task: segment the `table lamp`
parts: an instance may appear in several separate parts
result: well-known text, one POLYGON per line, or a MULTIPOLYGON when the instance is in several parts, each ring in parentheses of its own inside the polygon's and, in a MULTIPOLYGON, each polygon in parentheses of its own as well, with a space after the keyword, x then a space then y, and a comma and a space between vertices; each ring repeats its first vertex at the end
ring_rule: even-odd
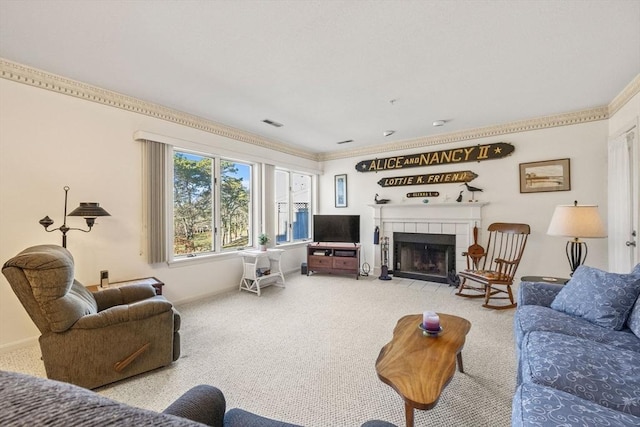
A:
POLYGON ((582 238, 602 238, 607 236, 605 229, 599 214, 597 205, 579 205, 575 200, 573 205, 560 205, 555 208, 547 233, 548 235, 569 237, 573 238, 566 243, 566 253, 570 266, 572 275, 577 268, 585 262, 587 255, 587 244, 579 239, 582 238))

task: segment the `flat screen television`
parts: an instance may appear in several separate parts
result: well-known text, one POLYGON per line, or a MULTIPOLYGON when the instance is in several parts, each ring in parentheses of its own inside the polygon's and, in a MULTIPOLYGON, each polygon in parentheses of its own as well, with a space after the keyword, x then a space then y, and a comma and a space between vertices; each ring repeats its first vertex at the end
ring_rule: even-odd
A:
POLYGON ((313 215, 313 238, 314 242, 337 243, 360 243, 360 215, 313 215))

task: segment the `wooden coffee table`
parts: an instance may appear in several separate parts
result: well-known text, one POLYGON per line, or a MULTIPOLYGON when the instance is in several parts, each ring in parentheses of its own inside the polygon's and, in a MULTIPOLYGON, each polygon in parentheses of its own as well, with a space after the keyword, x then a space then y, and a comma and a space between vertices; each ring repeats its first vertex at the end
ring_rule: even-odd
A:
POLYGON ((382 348, 375 365, 379 379, 392 387, 405 400, 406 427, 414 427, 414 409, 428 410, 433 408, 437 403, 442 391, 450 381, 455 373, 456 361, 460 372, 464 372, 461 352, 471 325, 469 321, 457 316, 438 313, 443 330, 438 337, 424 336, 418 325, 422 322, 422 314, 403 316, 398 322, 393 332, 393 339, 382 348))

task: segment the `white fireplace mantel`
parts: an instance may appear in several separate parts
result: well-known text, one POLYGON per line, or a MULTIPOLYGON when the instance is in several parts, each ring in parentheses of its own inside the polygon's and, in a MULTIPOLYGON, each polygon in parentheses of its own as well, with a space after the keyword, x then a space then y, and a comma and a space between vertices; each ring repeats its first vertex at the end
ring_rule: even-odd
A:
POLYGON ((407 219, 411 218, 424 220, 441 219, 447 222, 460 219, 481 221, 481 208, 489 203, 484 202, 462 202, 458 203, 401 203, 369 204, 374 210, 374 220, 389 219, 407 219))
MULTIPOLYGON (((481 202, 439 203, 402 203, 370 204, 374 214, 374 225, 380 228, 380 237, 389 237, 389 247, 393 248, 393 232, 440 234, 450 234, 456 236, 456 270, 460 271, 466 268, 466 259, 462 254, 473 242, 472 238, 474 225, 482 231, 482 207, 489 203, 481 202)), ((389 253, 389 268, 393 271, 393 253, 389 253)), ((376 259, 380 260, 380 247, 376 245, 376 259)))

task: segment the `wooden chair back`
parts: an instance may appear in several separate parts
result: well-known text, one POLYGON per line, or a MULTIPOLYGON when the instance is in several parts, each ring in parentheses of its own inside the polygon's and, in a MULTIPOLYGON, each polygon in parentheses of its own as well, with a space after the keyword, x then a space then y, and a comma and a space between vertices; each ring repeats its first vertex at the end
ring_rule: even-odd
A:
POLYGON ((527 224, 511 223, 493 223, 488 228, 489 235, 484 256, 478 263, 478 269, 482 270, 495 272, 500 281, 512 281, 515 275, 524 251, 530 231, 530 226, 527 224))
POLYGON ((456 295, 466 297, 484 297, 484 307, 495 309, 515 308, 517 304, 511 290, 511 286, 525 248, 530 231, 530 226, 526 224, 510 223, 493 223, 487 228, 489 233, 486 251, 477 250, 466 252, 468 269, 460 272, 458 276, 462 279, 456 295), (508 299, 510 303, 499 305, 494 304, 490 301, 496 299, 508 299), (480 285, 471 285, 468 281, 474 282, 480 285), (507 296, 494 296, 498 294, 507 296), (499 289, 504 285, 505 289, 499 289))

